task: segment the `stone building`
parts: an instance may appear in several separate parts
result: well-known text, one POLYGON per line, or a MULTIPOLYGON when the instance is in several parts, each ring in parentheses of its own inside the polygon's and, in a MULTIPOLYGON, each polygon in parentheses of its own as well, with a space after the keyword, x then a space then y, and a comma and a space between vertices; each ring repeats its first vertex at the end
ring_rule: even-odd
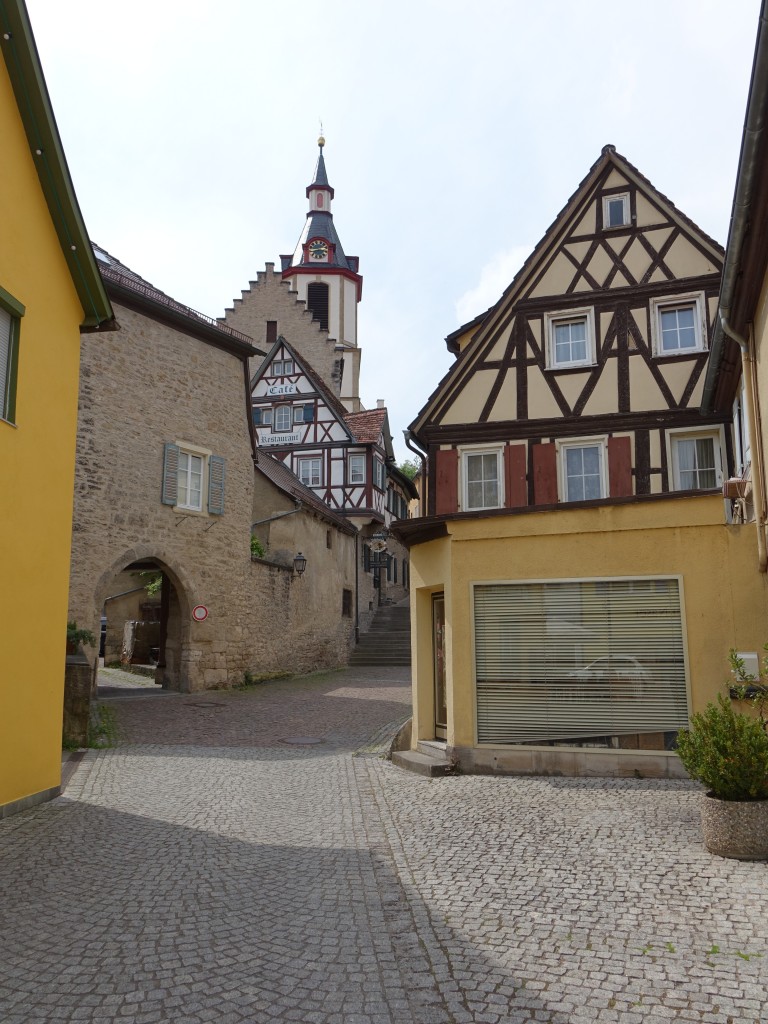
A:
POLYGON ((109 624, 109 598, 125 588, 125 572, 160 571, 162 579, 157 680, 172 689, 193 690, 233 683, 250 666, 249 639, 250 529, 253 499, 253 446, 247 407, 247 360, 256 353, 248 338, 175 302, 98 247, 94 248, 120 331, 87 339, 82 349, 69 616, 97 633, 105 606, 109 624))

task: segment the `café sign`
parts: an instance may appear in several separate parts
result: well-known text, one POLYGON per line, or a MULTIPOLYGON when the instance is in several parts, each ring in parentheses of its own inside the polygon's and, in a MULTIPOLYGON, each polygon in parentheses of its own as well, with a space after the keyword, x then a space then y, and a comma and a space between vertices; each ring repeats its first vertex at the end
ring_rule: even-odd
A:
POLYGON ((289 383, 285 384, 268 386, 267 393, 270 396, 278 396, 295 395, 299 393, 296 383, 289 383))

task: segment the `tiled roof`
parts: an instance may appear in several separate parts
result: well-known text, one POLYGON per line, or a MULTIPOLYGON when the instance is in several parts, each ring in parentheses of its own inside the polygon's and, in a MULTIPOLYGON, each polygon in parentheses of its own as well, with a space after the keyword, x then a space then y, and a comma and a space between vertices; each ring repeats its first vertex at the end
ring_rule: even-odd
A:
POLYGON ((334 512, 309 488, 303 484, 293 472, 278 459, 259 449, 257 467, 272 483, 287 495, 310 507, 318 514, 335 525, 344 532, 352 534, 357 532, 355 527, 344 517, 334 512))
POLYGON ((190 326, 211 328, 235 342, 253 347, 252 356, 261 352, 254 346, 251 338, 234 330, 217 320, 199 312, 175 300, 151 284, 92 241, 92 246, 101 275, 107 285, 111 282, 129 290, 139 297, 164 307, 187 320, 190 326))
POLYGON ((353 413, 346 413, 345 420, 358 442, 363 443, 376 443, 381 436, 387 416, 386 407, 353 413))

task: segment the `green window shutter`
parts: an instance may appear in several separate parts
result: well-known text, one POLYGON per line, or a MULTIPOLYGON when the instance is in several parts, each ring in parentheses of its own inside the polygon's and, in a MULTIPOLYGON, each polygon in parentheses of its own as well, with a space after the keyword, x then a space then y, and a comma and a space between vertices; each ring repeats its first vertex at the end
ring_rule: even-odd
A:
POLYGON ((314 418, 314 407, 311 403, 304 406, 304 422, 309 423, 313 422, 314 418))
POLYGON ((259 408, 252 408, 252 417, 254 425, 262 425, 262 410, 259 408))
POLYGON ((163 504, 176 506, 178 497, 178 476, 179 446, 172 443, 166 443, 164 447, 164 456, 161 500, 163 504))
POLYGON ((225 460, 222 456, 211 455, 209 461, 208 514, 222 515, 224 511, 225 460))

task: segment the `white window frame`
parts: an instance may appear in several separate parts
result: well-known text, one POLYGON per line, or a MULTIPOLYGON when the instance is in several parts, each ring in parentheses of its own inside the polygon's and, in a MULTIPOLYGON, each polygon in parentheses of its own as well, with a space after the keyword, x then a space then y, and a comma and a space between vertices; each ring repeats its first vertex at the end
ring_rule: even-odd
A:
POLYGON ((595 365, 596 361, 596 343, 594 307, 583 307, 560 312, 544 314, 544 323, 546 343, 547 365, 548 369, 567 369, 595 365), (556 357, 555 332, 558 325, 580 321, 584 321, 586 329, 586 357, 582 360, 558 361, 556 357))
POLYGON ((505 489, 503 445, 496 446, 482 446, 462 447, 458 448, 459 454, 461 483, 460 481, 461 505, 463 511, 481 511, 486 509, 501 508, 505 507, 505 489), (473 456, 483 456, 485 455, 495 455, 497 467, 497 492, 498 500, 496 505, 471 505, 469 501, 469 485, 468 460, 473 456))
POLYGON ((272 376, 278 377, 292 375, 294 372, 294 364, 292 359, 284 359, 282 360, 274 360, 272 364, 272 376))
MULTIPOLYGON (((181 495, 181 459, 182 455, 194 458, 201 458, 200 504, 196 505, 184 503, 177 499, 177 503, 174 508, 180 511, 206 514, 206 498, 208 487, 209 459, 212 451, 180 441, 176 441, 179 451, 179 464, 177 470, 177 495, 181 495)), ((188 493, 190 489, 186 488, 188 493)))
POLYGON ((559 500, 564 503, 569 503, 573 501, 600 500, 608 496, 607 436, 572 438, 556 441, 557 466, 558 470, 558 488, 559 500), (570 449, 583 449, 586 448, 598 448, 600 459, 600 497, 595 499, 579 498, 569 498, 568 493, 568 479, 566 469, 566 451, 570 449))
POLYGON ((262 408, 262 419, 261 426, 271 426, 273 418, 273 411, 272 407, 262 408))
POLYGON ((310 488, 323 486, 323 461, 321 456, 302 456, 297 459, 297 475, 302 484, 310 488), (302 470, 306 465, 310 465, 309 480, 302 479, 302 470), (317 466, 317 482, 313 482, 313 466, 316 462, 317 466))
POLYGON ((672 296, 666 296, 662 298, 652 298, 650 302, 650 323, 653 353, 657 357, 671 358, 681 356, 689 356, 694 353, 706 351, 706 317, 703 291, 672 296), (696 336, 696 346, 666 350, 662 348, 663 339, 661 323, 661 314, 665 311, 669 311, 681 307, 692 307, 694 312, 694 328, 696 336))
POLYGON ((630 196, 628 191, 624 193, 610 194, 603 196, 603 228, 608 231, 621 229, 630 225, 631 217, 630 196), (623 219, 621 224, 609 224, 609 204, 620 200, 623 202, 623 219))
POLYGON ((737 396, 733 404, 733 418, 734 452, 737 474, 745 474, 751 464, 751 450, 749 424, 745 388, 745 380, 742 374, 737 396))
POLYGON ((293 414, 291 405, 282 404, 274 407, 272 430, 277 433, 290 433, 293 428, 293 414), (278 422, 279 418, 278 414, 286 410, 288 418, 288 423, 282 426, 278 422))
POLYGON ((666 437, 667 460, 670 489, 676 491, 690 489, 681 487, 679 465, 675 442, 686 440, 713 439, 715 470, 715 488, 722 487, 724 476, 723 469, 724 435, 722 427, 715 426, 701 429, 674 428, 667 431, 666 437))
POLYGON ((349 485, 364 485, 366 482, 366 457, 364 453, 352 453, 348 455, 347 465, 348 479, 349 485), (353 464, 357 465, 358 459, 363 469, 357 473, 358 479, 353 468, 353 464))

